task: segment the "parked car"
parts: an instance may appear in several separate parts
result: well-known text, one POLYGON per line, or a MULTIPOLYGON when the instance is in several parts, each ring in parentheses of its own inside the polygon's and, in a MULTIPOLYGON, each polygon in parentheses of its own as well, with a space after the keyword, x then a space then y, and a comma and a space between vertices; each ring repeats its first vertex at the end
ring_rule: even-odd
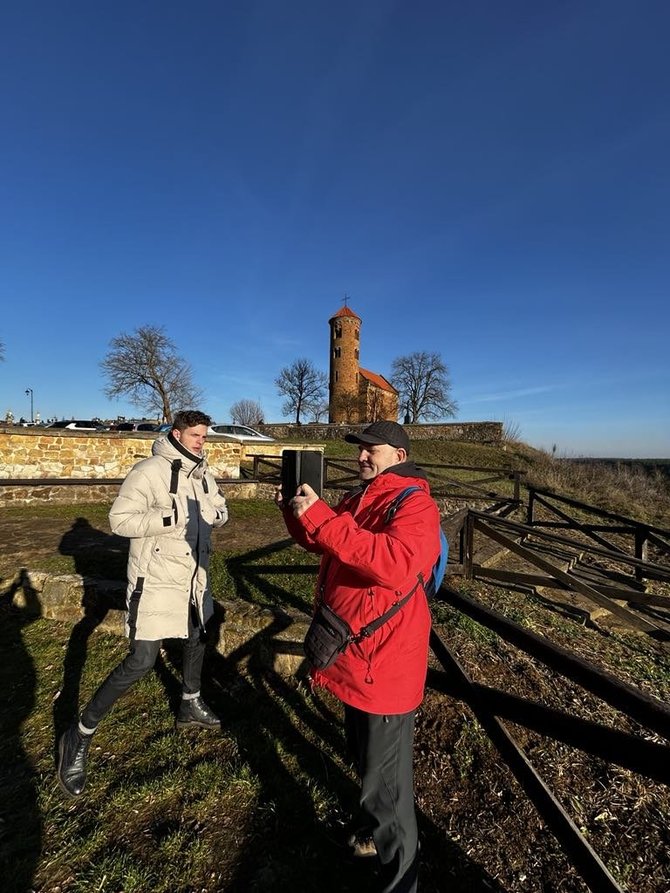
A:
POLYGON ((87 431, 104 431, 104 426, 92 420, 60 420, 54 422, 47 426, 48 428, 52 428, 87 431))
POLYGON ((155 432, 159 430, 157 423, 145 422, 122 422, 114 426, 114 430, 119 431, 134 431, 155 432))
POLYGON ((211 437, 224 436, 236 441, 244 443, 251 443, 274 442, 274 438, 263 434, 249 427, 236 424, 216 424, 208 427, 207 437, 211 437))
POLYGON ((170 431, 173 427, 172 423, 162 423, 155 429, 159 433, 166 433, 170 431))

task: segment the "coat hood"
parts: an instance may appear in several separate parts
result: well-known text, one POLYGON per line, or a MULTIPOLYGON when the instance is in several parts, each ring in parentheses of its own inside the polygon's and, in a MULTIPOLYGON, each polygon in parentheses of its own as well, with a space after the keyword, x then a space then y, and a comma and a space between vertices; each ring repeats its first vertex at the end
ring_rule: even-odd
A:
POLYGON ((207 468, 207 463, 204 456, 198 456, 192 453, 180 444, 173 436, 170 431, 168 434, 156 439, 152 447, 152 455, 161 457, 171 463, 175 460, 181 460, 181 468, 188 477, 192 475, 197 478, 202 478, 207 468))
POLYGON ((381 472, 382 475, 387 474, 395 474, 404 477, 408 477, 417 478, 421 480, 427 480, 427 476, 423 469, 419 466, 417 466, 413 460, 409 460, 390 467, 381 472))

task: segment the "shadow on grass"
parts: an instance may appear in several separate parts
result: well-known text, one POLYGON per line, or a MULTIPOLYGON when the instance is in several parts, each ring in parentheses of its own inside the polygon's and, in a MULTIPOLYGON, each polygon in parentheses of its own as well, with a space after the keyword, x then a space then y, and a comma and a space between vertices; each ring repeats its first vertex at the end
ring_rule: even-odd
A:
MULTIPOLYGON (((326 695, 306 695, 300 677, 286 679, 268 671, 261 660, 271 638, 286 629, 291 619, 281 606, 305 611, 305 599, 264 578, 264 573, 314 574, 314 564, 261 565, 263 555, 273 555, 288 544, 284 541, 241 555, 234 566, 237 595, 254 602, 254 590, 278 609, 273 623, 224 658, 215 649, 225 630, 220 617, 213 622, 203 678, 203 697, 222 718, 224 736, 234 742, 240 761, 254 777, 259 791, 247 823, 242 812, 231 819, 241 818, 238 834, 224 838, 232 843, 234 854, 229 854, 225 886, 215 888, 230 893, 281 893, 297 890, 319 893, 349 893, 374 888, 374 863, 349 859, 344 843, 344 820, 355 804, 359 788, 346 758, 340 704, 326 695)), ((424 815, 419 815, 422 852, 421 892, 444 891, 446 878, 455 893, 475 890, 504 891, 482 868, 474 863, 424 815)), ((59 730, 76 716, 81 678, 86 659, 89 637, 107 611, 94 601, 88 606, 84 598, 84 616, 73 628, 65 655, 63 688, 54 709, 54 724, 59 730)), ((158 659, 155 669, 174 711, 181 697, 182 643, 164 642, 165 661, 158 659)), ((79 522, 74 543, 96 541, 96 532, 79 522)), ((104 795, 108 801, 129 781, 126 773, 116 777, 104 795)), ((173 833, 182 827, 181 813, 161 815, 161 820, 173 833)), ((188 773, 195 772, 205 756, 208 744, 200 742, 188 773)), ((208 874, 188 879, 195 885, 187 889, 208 889, 208 874)), ((199 731, 189 730, 183 733, 185 748, 199 731)), ((163 837, 165 829, 158 823, 151 833, 163 837)), ((33 870, 39 849, 39 830, 34 851, 33 870)), ((155 768, 147 772, 146 781, 156 779, 155 768)), ((84 833, 87 825, 83 816, 78 831, 84 833)), ((39 828, 34 792, 31 800, 39 828)), ((133 774, 134 786, 142 780, 133 774)), ((29 823, 23 822, 22 838, 29 823)))
MULTIPOLYGON (((375 888, 374 860, 351 860, 345 845, 346 819, 357 807, 358 785, 346 756, 340 704, 332 697, 315 692, 305 696, 306 675, 303 666, 295 679, 285 679, 263 666, 260 657, 269 640, 287 628, 291 618, 278 615, 270 627, 254 635, 225 658, 215 649, 226 629, 220 618, 213 623, 203 678, 203 696, 222 718, 224 733, 234 736, 240 756, 258 780, 261 791, 253 825, 240 848, 233 877, 224 889, 230 893, 282 893, 296 890, 347 893, 375 888)), ((502 887, 455 843, 445 837, 426 815, 418 814, 422 848, 422 892, 450 890, 459 893, 483 890, 504 892, 502 887)), ((252 582, 270 602, 304 610, 304 602, 282 588, 261 578, 265 568, 251 563, 286 546, 285 541, 240 556, 234 565, 236 592, 250 596, 252 582)), ((285 572, 314 572, 313 565, 289 566, 285 572)), ((169 651, 169 660, 178 666, 178 657, 169 651)), ((276 573, 276 566, 266 568, 276 573)))
POLYGON ((42 845, 42 824, 37 793, 38 779, 22 742, 22 725, 35 707, 36 668, 23 639, 23 629, 40 617, 41 607, 37 593, 31 584, 27 570, 23 568, 13 583, 0 596, 0 651, 2 658, 0 669, 0 778, 0 875, 3 879, 3 891, 21 893, 31 888, 42 845), (23 595, 23 604, 20 608, 12 603, 20 590, 23 595))
POLYGON ((289 538, 229 558, 226 562, 227 568, 235 587, 235 595, 242 600, 250 602, 256 601, 255 592, 259 592, 269 604, 285 609, 288 607, 306 614, 311 613, 311 601, 308 603, 303 595, 290 592, 281 586, 277 586, 267 579, 267 575, 307 576, 316 579, 318 564, 314 562, 280 564, 271 562, 261 563, 262 558, 268 559, 284 551, 294 545, 294 541, 289 538))
POLYGON ((85 578, 112 580, 125 580, 129 542, 126 538, 115 535, 93 527, 87 518, 80 516, 73 522, 71 527, 62 537, 59 546, 60 555, 72 556, 75 572, 85 578))
POLYGON ((108 579, 118 575, 118 562, 123 561, 123 575, 125 579, 125 565, 127 558, 127 541, 94 528, 86 518, 78 517, 62 538, 59 547, 60 554, 72 556, 76 573, 84 580, 84 594, 82 602, 83 617, 73 626, 69 639, 63 664, 63 678, 59 694, 53 705, 54 751, 54 763, 57 762, 58 741, 65 730, 78 717, 81 678, 84 670, 88 649, 88 641, 92 633, 104 620, 110 610, 125 610, 125 599, 122 594, 110 595, 101 590, 97 581, 102 578, 108 579))

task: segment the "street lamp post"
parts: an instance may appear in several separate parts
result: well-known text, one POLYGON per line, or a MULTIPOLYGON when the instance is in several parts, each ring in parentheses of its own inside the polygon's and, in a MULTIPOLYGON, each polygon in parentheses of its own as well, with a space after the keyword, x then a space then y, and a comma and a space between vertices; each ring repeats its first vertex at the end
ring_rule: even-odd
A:
POLYGON ((34 410, 33 389, 28 387, 25 391, 25 394, 30 396, 30 416, 31 424, 34 424, 34 410))

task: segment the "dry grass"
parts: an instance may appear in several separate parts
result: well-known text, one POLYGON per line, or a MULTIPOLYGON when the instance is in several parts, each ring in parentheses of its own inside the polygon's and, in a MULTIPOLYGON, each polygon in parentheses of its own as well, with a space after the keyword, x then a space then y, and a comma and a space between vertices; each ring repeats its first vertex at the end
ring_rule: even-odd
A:
POLYGON ((538 452, 533 455, 527 454, 529 459, 527 478, 529 484, 551 490, 597 507, 665 528, 670 527, 670 477, 667 473, 668 465, 657 465, 640 462, 617 462, 607 463, 596 460, 579 460, 556 459, 545 453, 538 452))

